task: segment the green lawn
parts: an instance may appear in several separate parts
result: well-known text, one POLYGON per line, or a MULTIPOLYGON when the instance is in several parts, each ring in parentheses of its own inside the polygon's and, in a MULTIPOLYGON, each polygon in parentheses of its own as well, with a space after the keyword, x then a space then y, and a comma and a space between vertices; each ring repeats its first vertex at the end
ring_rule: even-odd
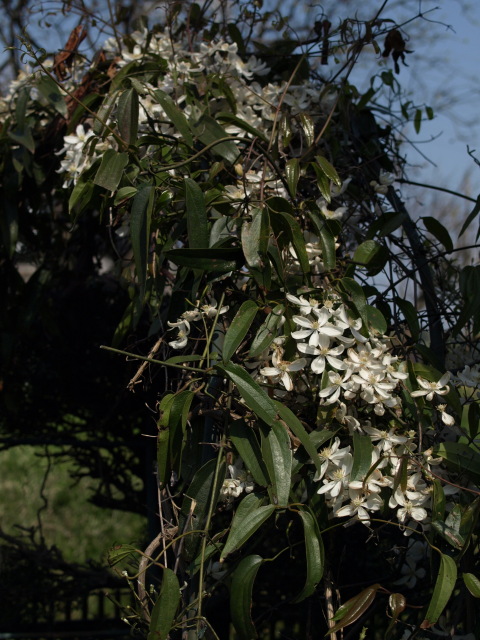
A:
POLYGON ((60 461, 56 458, 51 458, 52 465, 43 488, 44 501, 41 495, 48 459, 39 455, 45 448, 29 446, 19 446, 0 453, 0 526, 5 533, 15 536, 20 532, 16 525, 23 527, 35 527, 41 520, 43 535, 47 546, 56 545, 62 552, 66 561, 81 563, 90 560, 101 563, 105 563, 105 552, 115 543, 123 542, 143 545, 146 519, 136 514, 99 508, 89 503, 88 498, 91 493, 91 479, 85 478, 75 485, 69 476, 69 463, 60 461))

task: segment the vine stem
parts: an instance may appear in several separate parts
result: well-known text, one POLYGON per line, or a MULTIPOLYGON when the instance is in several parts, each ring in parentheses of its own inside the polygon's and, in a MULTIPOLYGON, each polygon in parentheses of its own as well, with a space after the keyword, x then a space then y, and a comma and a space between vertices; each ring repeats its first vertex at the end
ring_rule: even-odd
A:
POLYGON ((173 363, 166 361, 162 361, 132 353, 128 352, 104 345, 101 345, 100 348, 101 349, 113 352, 118 354, 123 355, 136 359, 142 360, 149 363, 158 364, 165 366, 171 367, 203 374, 211 371, 213 367, 206 369, 202 369, 194 367, 190 367, 185 365, 173 363))
POLYGON ((212 486, 211 498, 207 515, 205 526, 205 533, 202 540, 201 551, 201 557, 198 588, 197 625, 197 634, 200 634, 200 623, 202 619, 203 589, 204 589, 204 571, 205 557, 208 533, 209 532, 215 506, 215 500, 214 500, 219 480, 219 475, 221 464, 223 460, 225 442, 225 438, 223 437, 220 443, 212 486))

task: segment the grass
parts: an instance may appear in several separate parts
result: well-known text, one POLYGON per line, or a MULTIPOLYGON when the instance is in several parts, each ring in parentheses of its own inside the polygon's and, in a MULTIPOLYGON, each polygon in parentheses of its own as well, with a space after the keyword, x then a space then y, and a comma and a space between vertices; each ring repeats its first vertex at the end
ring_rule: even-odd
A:
POLYGON ((106 551, 115 543, 126 543, 141 544, 145 536, 146 519, 136 514, 99 508, 89 502, 88 498, 92 491, 92 480, 85 478, 75 485, 69 475, 70 463, 53 458, 51 468, 47 476, 48 459, 40 455, 45 449, 31 446, 19 446, 0 453, 0 496, 0 525, 5 533, 14 536, 19 534, 18 525, 26 528, 38 526, 40 520, 45 543, 49 546, 56 545, 61 551, 66 561, 80 563, 91 561, 104 564, 106 551))

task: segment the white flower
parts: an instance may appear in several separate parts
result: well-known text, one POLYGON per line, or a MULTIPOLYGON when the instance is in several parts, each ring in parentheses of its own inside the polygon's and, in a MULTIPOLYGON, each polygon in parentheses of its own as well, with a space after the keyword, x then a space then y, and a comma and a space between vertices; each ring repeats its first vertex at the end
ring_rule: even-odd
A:
POLYGON ((292 362, 281 360, 281 350, 276 350, 272 357, 272 367, 266 367, 260 370, 260 374, 266 377, 272 377, 274 378, 279 377, 286 390, 291 392, 293 389, 293 382, 289 372, 295 372, 301 370, 306 366, 307 362, 306 358, 300 358, 292 362))
POLYGON ((450 372, 446 372, 437 382, 431 382, 417 376, 417 382, 423 388, 418 390, 411 392, 411 396, 414 397, 426 396, 426 401, 431 401, 435 395, 433 394, 444 395, 449 392, 449 388, 447 384, 450 379, 450 372))
POLYGON ((324 400, 324 404, 333 404, 339 399, 341 390, 348 391, 352 389, 352 382, 348 381, 353 371, 347 370, 343 378, 342 378, 340 374, 336 372, 329 372, 328 374, 330 385, 320 391, 318 395, 322 398, 328 398, 328 400, 324 400))
POLYGON ((190 326, 188 321, 184 319, 181 319, 176 322, 172 322, 168 321, 167 323, 172 329, 177 327, 178 331, 177 339, 168 343, 171 348, 175 349, 180 349, 184 348, 187 344, 188 340, 188 336, 190 332, 190 326))
POLYGON ((317 317, 316 321, 304 316, 294 316, 293 319, 302 329, 292 332, 292 337, 297 340, 303 340, 309 338, 308 344, 314 347, 318 346, 321 335, 332 337, 337 337, 343 334, 343 329, 337 327, 329 322, 332 314, 325 308, 319 309, 312 309, 313 314, 317 317))
POLYGON ((379 182, 374 180, 370 182, 370 184, 378 194, 385 195, 388 193, 388 189, 395 181, 395 176, 388 172, 381 170, 379 177, 379 182))
POLYGON ((437 408, 441 414, 441 418, 443 423, 448 426, 452 426, 455 424, 455 420, 453 416, 452 416, 446 412, 447 405, 443 404, 441 404, 437 406, 437 408))
POLYGON ((373 494, 369 496, 364 495, 362 491, 354 489, 349 489, 350 503, 343 506, 334 513, 336 517, 352 516, 356 515, 358 519, 368 526, 370 523, 370 516, 369 511, 377 511, 382 507, 383 503, 382 499, 377 494, 373 494))
POLYGON ((326 205, 324 205, 320 207, 321 213, 326 217, 324 218, 335 220, 341 220, 347 209, 346 207, 339 207, 333 211, 329 209, 328 209, 326 205))
MULTIPOLYGON (((348 482, 353 463, 353 457, 350 453, 346 453, 339 461, 341 466, 332 466, 328 472, 327 477, 323 479, 323 486, 317 490, 317 494, 328 494, 328 497, 336 499, 340 494, 345 492, 348 488, 348 482)), ((344 449, 339 451, 346 451, 344 449)))
POLYGON ((318 375, 322 374, 325 369, 327 361, 335 370, 342 370, 346 368, 346 365, 336 357, 344 351, 344 345, 339 345, 333 348, 330 348, 330 337, 323 335, 318 335, 318 345, 315 347, 305 343, 299 343, 297 347, 299 351, 307 355, 317 356, 311 363, 311 370, 318 375))
POLYGON ((288 293, 286 295, 287 300, 298 306, 300 311, 301 315, 308 315, 313 309, 318 309, 319 305, 319 301, 312 298, 308 300, 302 296, 298 297, 288 293))
POLYGON ((394 445, 403 444, 408 441, 408 437, 395 435, 395 430, 391 428, 388 432, 385 430, 380 430, 376 428, 368 426, 364 426, 363 429, 371 438, 373 442, 380 440, 379 444, 377 445, 381 451, 390 451, 394 445))
POLYGON ((321 479, 325 474, 330 463, 337 465, 342 463, 350 453, 350 445, 344 448, 340 448, 340 438, 335 437, 333 444, 322 449, 318 455, 322 461, 321 470, 315 474, 314 480, 317 481, 321 479))

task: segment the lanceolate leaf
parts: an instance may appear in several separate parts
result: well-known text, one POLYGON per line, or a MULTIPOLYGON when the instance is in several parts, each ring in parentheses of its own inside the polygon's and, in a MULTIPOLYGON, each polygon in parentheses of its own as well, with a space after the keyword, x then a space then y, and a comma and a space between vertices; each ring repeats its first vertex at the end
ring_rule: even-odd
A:
POLYGON ((480 581, 474 574, 470 573, 463 573, 463 579, 465 584, 471 595, 477 598, 480 598, 480 581))
POLYGON ((322 539, 319 532, 317 522, 309 511, 300 510, 299 514, 302 520, 304 529, 306 556, 307 572, 305 584, 301 592, 292 602, 300 602, 311 595, 320 581, 323 575, 324 565, 324 551, 322 539))
POLYGON ((135 263, 140 289, 140 300, 143 300, 146 282, 149 251, 150 227, 154 196, 154 189, 152 185, 144 185, 138 192, 134 198, 132 203, 130 227, 132 246, 135 263))
POLYGON ((284 426, 278 422, 274 422, 268 434, 262 438, 262 453, 265 464, 267 468, 271 484, 271 495, 273 503, 283 507, 288 506, 291 481, 292 459, 292 451, 290 448, 290 440, 287 432, 284 426))
POLYGON ((321 218, 315 213, 311 211, 307 211, 307 212, 315 227, 317 234, 319 235, 322 252, 322 258, 324 265, 327 270, 334 270, 336 263, 336 258, 335 235, 339 235, 340 228, 337 233, 334 233, 333 229, 335 221, 329 221, 321 218))
POLYGON ((307 145, 310 146, 314 143, 315 138, 314 125, 313 120, 306 113, 300 114, 300 119, 304 133, 307 145))
POLYGON ((247 513, 245 517, 240 518, 234 517, 230 532, 220 557, 223 559, 229 554, 242 546, 260 527, 271 515, 275 509, 275 505, 261 506, 247 513))
POLYGON ((252 597, 253 584, 258 571, 264 559, 257 555, 250 555, 242 559, 234 571, 230 591, 230 609, 232 620, 237 636, 239 640, 255 640, 258 636, 251 617, 252 597))
POLYGON ((318 471, 321 472, 322 463, 318 455, 316 447, 300 421, 289 408, 280 402, 275 402, 278 413, 287 426, 300 441, 312 460, 318 471))
POLYGON ((276 335, 276 330, 282 319, 285 309, 284 305, 279 304, 269 313, 266 320, 261 326, 251 344, 250 352, 249 353, 250 357, 255 357, 261 354, 273 341, 276 335))
POLYGON ((335 183, 336 185, 340 187, 342 183, 340 178, 336 170, 325 157, 317 155, 315 158, 319 166, 328 179, 335 183))
POLYGON ((58 113, 64 117, 67 117, 67 108, 65 100, 66 94, 62 93, 56 82, 49 75, 42 75, 38 80, 36 84, 37 88, 44 98, 46 98, 58 113))
POLYGON ((265 142, 268 142, 268 138, 260 131, 243 120, 231 113, 222 111, 216 114, 217 119, 228 122, 233 123, 239 126, 240 128, 265 142))
POLYGON ((421 625, 421 628, 428 628, 434 624, 438 619, 448 602, 455 586, 457 575, 457 567, 455 561, 449 556, 441 553, 440 566, 434 590, 425 618, 421 625))
POLYGON ((350 477, 352 481, 364 481, 372 463, 372 457, 373 447, 371 438, 365 435, 361 435, 356 432, 353 435, 353 447, 354 449, 353 464, 350 477))
POLYGON ((286 178, 288 186, 289 192, 292 198, 296 198, 297 188, 300 173, 299 164, 299 160, 296 158, 292 158, 287 161, 285 168, 286 178))
POLYGON ((241 366, 231 363, 222 365, 215 365, 220 372, 225 374, 236 386, 247 406, 257 414, 266 424, 271 425, 276 417, 276 410, 273 402, 263 390, 241 366))
POLYGON ((253 429, 246 424, 242 419, 238 419, 230 425, 230 439, 244 462, 245 466, 251 473, 256 483, 261 486, 265 487, 268 485, 267 472, 262 457, 259 445, 253 429))
POLYGON ((202 249, 185 249, 181 248, 165 252, 165 257, 170 260, 175 264, 193 269, 197 269, 219 273, 225 273, 233 271, 241 266, 243 262, 243 253, 240 248, 202 249))
POLYGON ((174 622, 180 599, 180 587, 178 579, 175 573, 170 568, 164 568, 161 588, 160 593, 151 613, 151 618, 147 640, 167 640, 170 631, 174 622))
POLYGON ((339 621, 334 627, 329 629, 329 634, 333 633, 356 621, 366 612, 373 602, 380 585, 378 584, 374 584, 349 600, 339 609, 333 619, 339 621))
POLYGON ((177 106, 169 95, 160 90, 155 90, 154 95, 162 107, 166 114, 180 134, 185 142, 189 147, 193 147, 193 138, 190 126, 183 112, 177 106))
POLYGON ((426 228, 445 248, 447 252, 452 252, 454 247, 449 233, 445 227, 439 222, 439 220, 433 217, 428 216, 421 218, 426 228))
POLYGON ((117 119, 119 132, 122 139, 129 145, 133 145, 137 139, 139 114, 139 105, 138 94, 134 88, 130 88, 123 92, 118 100, 117 113, 117 119))
POLYGON ((247 265, 252 268, 264 269, 264 257, 267 251, 270 231, 267 208, 262 209, 256 208, 251 213, 252 219, 243 223, 241 230, 241 237, 242 247, 247 265))
POLYGON ((199 185, 193 180, 189 178, 185 178, 185 199, 189 247, 192 249, 203 249, 209 247, 209 230, 204 195, 199 185))
POLYGON ((246 335, 258 311, 258 305, 252 300, 246 300, 241 306, 225 335, 223 347, 223 358, 224 362, 228 362, 232 357, 246 335))
MULTIPOLYGON (((203 144, 208 145, 219 140, 229 137, 228 134, 215 119, 208 115, 204 114, 192 127, 194 132, 203 144)), ((211 154, 219 155, 232 164, 235 163, 240 153, 233 141, 226 140, 219 143, 212 147, 211 154)))
POLYGON ((211 502, 216 504, 225 473, 225 463, 222 463, 218 475, 219 481, 214 488, 215 473, 217 463, 216 459, 210 460, 197 471, 189 487, 185 492, 180 514, 179 519, 179 527, 181 531, 187 531, 198 530, 200 534, 194 535, 188 535, 185 540, 185 551, 187 560, 191 560, 197 555, 206 515, 211 502))
POLYGON ((480 484, 480 454, 471 447, 463 443, 446 441, 435 446, 432 454, 444 458, 448 466, 452 468, 459 473, 464 473, 470 479, 478 485, 480 484))
POLYGON ((112 192, 116 190, 124 174, 124 170, 128 163, 128 154, 124 152, 118 152, 112 149, 108 149, 103 155, 100 166, 95 176, 94 181, 95 184, 112 192))

